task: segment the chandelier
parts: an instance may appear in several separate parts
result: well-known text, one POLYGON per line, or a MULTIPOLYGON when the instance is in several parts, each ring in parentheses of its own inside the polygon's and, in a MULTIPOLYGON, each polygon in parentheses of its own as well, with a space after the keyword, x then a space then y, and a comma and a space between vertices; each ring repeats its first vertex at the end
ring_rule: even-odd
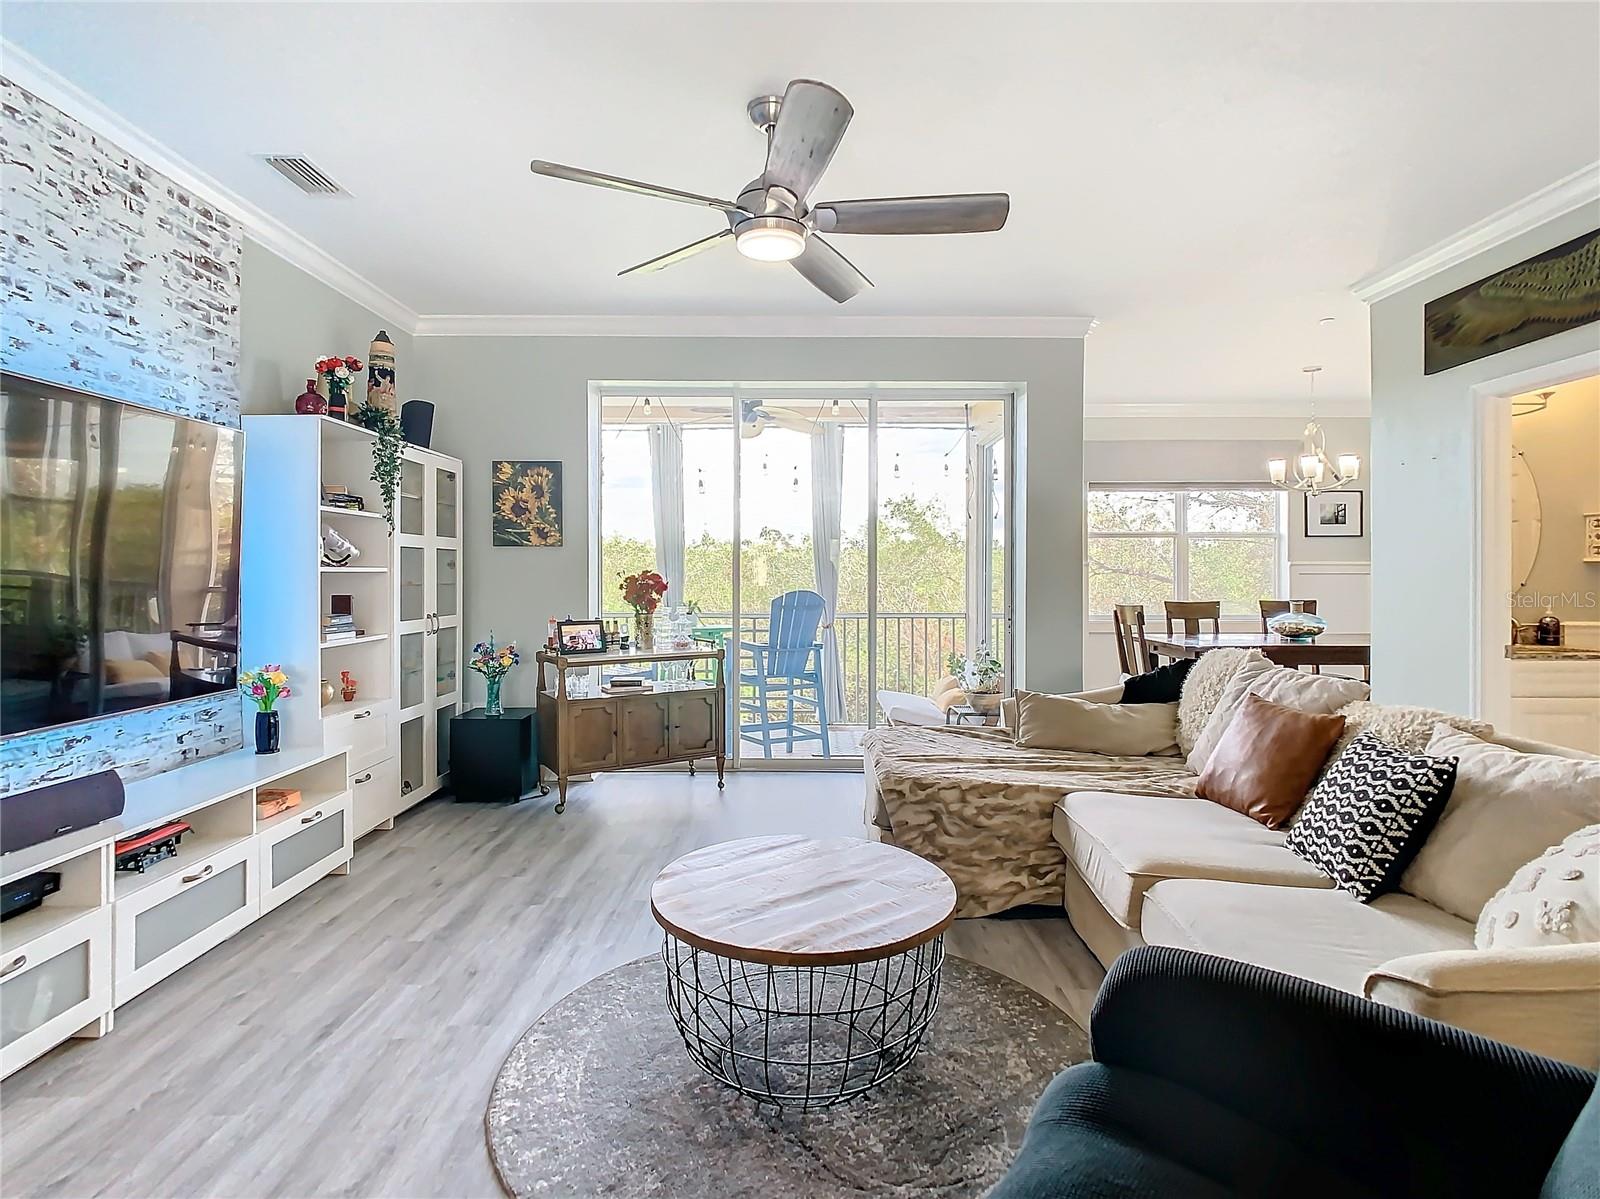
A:
POLYGON ((1270 480, 1274 485, 1299 490, 1314 495, 1323 490, 1341 488, 1355 482, 1359 477, 1361 462, 1360 455, 1344 452, 1337 456, 1337 465, 1329 459, 1325 446, 1325 435, 1316 418, 1315 405, 1315 379, 1322 366, 1302 367, 1309 380, 1310 418, 1303 432, 1301 452, 1295 460, 1293 480, 1289 480, 1289 461, 1282 458, 1270 459, 1267 464, 1270 480))

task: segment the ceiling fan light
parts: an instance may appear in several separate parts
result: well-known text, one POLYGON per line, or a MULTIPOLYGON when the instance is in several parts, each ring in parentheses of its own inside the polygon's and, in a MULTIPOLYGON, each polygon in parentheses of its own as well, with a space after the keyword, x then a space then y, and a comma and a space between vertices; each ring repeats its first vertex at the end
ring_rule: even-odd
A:
POLYGON ((736 246, 741 254, 752 260, 766 262, 785 262, 798 257, 805 249, 805 231, 802 223, 783 217, 756 217, 741 224, 736 232, 736 246))

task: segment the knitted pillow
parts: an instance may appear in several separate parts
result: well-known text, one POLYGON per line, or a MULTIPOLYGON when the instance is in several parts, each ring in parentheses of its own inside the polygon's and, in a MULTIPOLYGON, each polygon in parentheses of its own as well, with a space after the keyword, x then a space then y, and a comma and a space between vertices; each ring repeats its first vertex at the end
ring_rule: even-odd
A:
POLYGON ((1267 660, 1258 650, 1228 648, 1211 651, 1201 656, 1185 677, 1179 703, 1178 726, 1178 744, 1183 755, 1187 757, 1222 696, 1224 690, 1235 673, 1248 662, 1267 660))
POLYGON ((1286 837, 1284 846, 1331 878, 1336 886, 1367 902, 1395 888, 1399 878, 1435 825, 1455 783, 1456 759, 1409 753, 1385 743, 1369 731, 1357 737, 1314 787, 1286 837))
POLYGON ((1517 870, 1505 887, 1494 895, 1479 914, 1474 941, 1478 949, 1532 947, 1600 941, 1600 825, 1591 825, 1575 832, 1517 870))

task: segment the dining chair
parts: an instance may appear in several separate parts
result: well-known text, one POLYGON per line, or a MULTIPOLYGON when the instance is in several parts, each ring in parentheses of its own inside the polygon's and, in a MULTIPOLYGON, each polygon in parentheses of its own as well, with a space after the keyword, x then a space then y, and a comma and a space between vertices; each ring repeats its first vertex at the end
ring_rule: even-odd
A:
POLYGON ((823 757, 831 757, 824 677, 822 630, 826 607, 823 597, 812 590, 794 590, 775 597, 770 606, 766 642, 743 641, 739 643, 740 737, 761 744, 765 758, 771 758, 774 739, 781 739, 791 754, 796 740, 819 740, 823 757), (815 729, 798 723, 807 714, 815 718, 815 729), (781 705, 782 716, 773 713, 781 705))
POLYGON ((1145 618, 1143 604, 1120 604, 1114 606, 1112 614, 1120 669, 1123 675, 1128 676, 1146 673, 1152 669, 1145 633, 1145 618))
POLYGON ((1175 601, 1169 600, 1165 602, 1166 630, 1168 636, 1174 635, 1174 621, 1182 621, 1183 635, 1190 636, 1197 635, 1205 631, 1201 626, 1208 620, 1211 625, 1210 632, 1214 635, 1220 634, 1220 618, 1221 600, 1201 601, 1175 601))
POLYGON ((1298 605, 1299 609, 1313 615, 1317 614, 1317 601, 1313 599, 1299 600, 1260 599, 1259 603, 1261 618, 1261 628, 1264 635, 1269 632, 1268 621, 1271 617, 1290 611, 1294 605, 1298 605))
MULTIPOLYGON (((1301 610, 1313 615, 1317 614, 1317 601, 1313 599, 1295 600, 1260 599, 1259 603, 1261 618, 1261 629, 1264 636, 1270 633, 1268 622, 1270 618, 1289 611, 1296 606, 1301 610)), ((1319 665, 1313 664, 1305 668, 1309 673, 1320 674, 1321 670, 1319 665)))

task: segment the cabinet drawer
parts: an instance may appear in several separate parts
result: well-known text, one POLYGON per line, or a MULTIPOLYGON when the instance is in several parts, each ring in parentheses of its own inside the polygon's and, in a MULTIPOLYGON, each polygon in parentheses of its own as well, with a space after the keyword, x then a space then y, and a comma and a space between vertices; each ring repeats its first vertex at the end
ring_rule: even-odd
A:
POLYGON ((359 838, 382 823, 391 819, 415 800, 413 796, 401 796, 398 758, 392 757, 365 769, 353 772, 351 779, 352 840, 359 838))
POLYGON ((116 902, 114 924, 116 972, 115 1001, 119 1006, 216 946, 257 918, 259 889, 255 838, 246 838, 116 902))
POLYGON ((350 792, 345 792, 333 799, 294 809, 278 818, 258 835, 261 884, 260 910, 264 914, 302 891, 348 861, 351 853, 350 792))
POLYGON ((110 907, 93 910, 7 954, 0 964, 0 1078, 10 1074, 110 1011, 112 1002, 111 941, 112 919, 110 907))
POLYGON ((392 755, 389 712, 386 704, 353 704, 349 711, 325 712, 324 731, 324 747, 329 750, 343 749, 348 752, 350 773, 356 774, 392 755))

